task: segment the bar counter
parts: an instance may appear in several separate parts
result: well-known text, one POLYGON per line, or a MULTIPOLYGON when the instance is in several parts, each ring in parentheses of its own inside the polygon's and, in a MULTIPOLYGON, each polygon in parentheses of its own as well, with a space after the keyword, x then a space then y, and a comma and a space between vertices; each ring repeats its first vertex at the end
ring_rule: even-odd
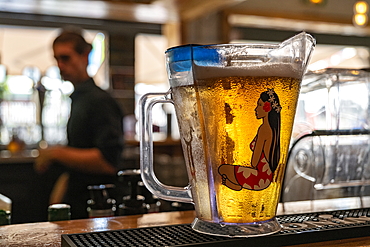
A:
MULTIPOLYGON (((32 223, 9 225, 0 227, 0 246, 14 247, 17 246, 61 247, 61 234, 71 234, 103 231, 136 228, 158 226, 182 224, 187 224, 191 223, 195 216, 195 211, 178 211, 176 212, 167 212, 139 215, 104 218, 86 219, 65 221, 32 223)), ((353 238, 331 241, 320 242, 307 244, 294 245, 298 247, 318 246, 330 246, 334 247, 349 246, 370 246, 370 233, 369 237, 353 238)))

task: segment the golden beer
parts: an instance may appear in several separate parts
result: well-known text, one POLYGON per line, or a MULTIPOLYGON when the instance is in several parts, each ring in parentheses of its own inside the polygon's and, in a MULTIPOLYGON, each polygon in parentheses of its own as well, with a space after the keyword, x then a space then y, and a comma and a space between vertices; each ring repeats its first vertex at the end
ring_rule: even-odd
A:
POLYGON ((191 180, 193 199, 199 203, 195 205, 199 220, 224 223, 248 223, 265 221, 274 217, 279 198, 282 180, 286 162, 300 84, 300 79, 284 76, 223 76, 210 78, 197 79, 194 85, 176 87, 172 88, 172 92, 178 119, 180 123, 180 130, 185 157, 188 164, 188 173, 191 180), (272 88, 279 98, 281 108, 280 139, 280 158, 277 168, 273 173, 271 182, 265 189, 257 190, 243 188, 237 191, 222 184, 222 178, 218 171, 219 167, 223 164, 228 164, 236 166, 253 168, 251 162, 253 152, 250 147, 262 123, 262 119, 257 119, 255 109, 261 93, 272 88))

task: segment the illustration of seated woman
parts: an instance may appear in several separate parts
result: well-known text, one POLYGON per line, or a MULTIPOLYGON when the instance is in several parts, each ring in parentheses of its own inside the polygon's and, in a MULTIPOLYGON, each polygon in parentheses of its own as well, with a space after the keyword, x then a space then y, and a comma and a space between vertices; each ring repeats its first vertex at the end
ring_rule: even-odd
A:
POLYGON ((252 150, 251 167, 240 166, 229 164, 224 164, 220 165, 218 171, 222 178, 222 184, 234 190, 238 191, 244 188, 250 190, 262 190, 267 188, 270 184, 273 178, 273 174, 277 167, 280 157, 280 114, 281 108, 278 96, 273 89, 269 89, 266 91, 261 93, 255 109, 255 114, 257 119, 262 119, 262 123, 258 129, 256 136, 250 144, 250 149, 252 150))

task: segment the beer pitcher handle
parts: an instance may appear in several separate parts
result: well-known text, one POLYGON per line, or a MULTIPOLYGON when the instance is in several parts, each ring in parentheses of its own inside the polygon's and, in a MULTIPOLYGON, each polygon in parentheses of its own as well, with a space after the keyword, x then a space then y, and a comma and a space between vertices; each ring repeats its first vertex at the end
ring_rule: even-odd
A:
POLYGON ((193 202, 189 186, 184 188, 165 185, 158 180, 154 172, 153 163, 153 151, 152 118, 152 109, 155 104, 160 103, 174 103, 170 98, 171 92, 166 93, 149 93, 144 95, 140 100, 139 105, 140 109, 139 118, 140 146, 141 155, 140 156, 141 176, 144 184, 151 193, 160 198, 165 200, 182 202, 189 203, 193 202))

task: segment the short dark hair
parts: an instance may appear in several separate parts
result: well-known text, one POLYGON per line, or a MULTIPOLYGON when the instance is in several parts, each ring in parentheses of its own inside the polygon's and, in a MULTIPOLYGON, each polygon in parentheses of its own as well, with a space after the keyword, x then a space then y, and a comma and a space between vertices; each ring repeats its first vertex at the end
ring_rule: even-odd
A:
POLYGON ((65 43, 72 43, 76 52, 80 54, 86 53, 84 52, 90 53, 92 49, 92 45, 85 40, 83 36, 79 33, 73 30, 63 30, 58 37, 54 40, 53 44, 53 48, 56 44, 65 43))

